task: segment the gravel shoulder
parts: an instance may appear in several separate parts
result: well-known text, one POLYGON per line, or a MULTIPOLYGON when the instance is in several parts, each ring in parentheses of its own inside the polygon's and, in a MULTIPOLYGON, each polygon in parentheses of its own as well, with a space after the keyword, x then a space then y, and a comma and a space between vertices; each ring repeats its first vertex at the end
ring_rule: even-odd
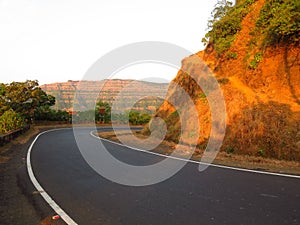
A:
MULTIPOLYGON (((263 171, 279 173, 296 175, 300 175, 300 162, 295 161, 291 161, 279 160, 267 158, 260 156, 249 156, 245 155, 231 154, 224 152, 219 152, 217 156, 213 162, 215 164, 234 167, 241 168, 263 171)), ((137 145, 141 143, 147 147, 146 138, 147 138, 138 131, 122 131, 118 131, 117 136, 114 131, 97 132, 99 136, 113 141, 120 142, 121 137, 123 144, 125 140, 126 145, 134 147, 147 149, 137 145), (142 142, 138 143, 136 138, 142 140, 142 142)), ((170 155, 176 147, 176 143, 165 141, 161 141, 163 142, 152 151, 154 151, 166 155, 170 155)), ((202 153, 204 152, 194 151, 198 153, 193 155, 191 159, 197 161, 201 161, 202 153)), ((180 146, 181 151, 179 157, 184 156, 190 149, 186 146, 180 146)))

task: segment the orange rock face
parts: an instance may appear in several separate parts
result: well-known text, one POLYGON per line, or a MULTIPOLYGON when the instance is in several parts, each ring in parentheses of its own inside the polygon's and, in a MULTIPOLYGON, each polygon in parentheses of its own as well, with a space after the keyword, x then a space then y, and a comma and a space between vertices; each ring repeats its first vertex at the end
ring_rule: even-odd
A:
MULTIPOLYGON (((218 81, 226 102, 227 120, 226 136, 222 146, 223 151, 232 151, 238 154, 257 155, 280 159, 295 160, 300 160, 300 54, 300 47, 296 45, 279 44, 275 47, 269 47, 262 50, 259 46, 249 48, 249 43, 253 37, 248 33, 255 27, 255 22, 265 1, 259 0, 253 4, 249 14, 242 20, 242 29, 237 35, 235 40, 228 51, 237 53, 238 57, 229 59, 225 57, 217 57, 213 48, 207 49, 187 58, 182 61, 182 68, 193 67, 189 70, 200 74, 205 70, 192 60, 197 55, 208 66, 218 81), (248 55, 252 55, 263 50, 263 57, 255 70, 248 67, 252 58, 248 55)), ((198 144, 200 149, 204 150, 209 136, 212 124, 209 104, 202 90, 192 78, 180 70, 174 81, 186 91, 192 98, 197 108, 200 127, 198 144)), ((169 128, 167 139, 177 141, 181 128, 179 120, 168 120, 174 111, 174 107, 168 103, 168 98, 176 98, 180 101, 180 96, 170 87, 168 97, 159 109, 156 115, 161 117, 166 121, 169 128)), ((190 132, 195 121, 191 121, 190 127, 186 127, 184 132, 190 132)), ((182 107, 183 112, 190 109, 182 107)))

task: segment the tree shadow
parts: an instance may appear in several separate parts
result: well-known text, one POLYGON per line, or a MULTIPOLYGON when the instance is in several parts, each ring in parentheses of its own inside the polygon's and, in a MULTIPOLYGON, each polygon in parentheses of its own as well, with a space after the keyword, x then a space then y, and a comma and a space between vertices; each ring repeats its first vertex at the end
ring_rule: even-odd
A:
POLYGON ((300 52, 297 52, 297 54, 294 60, 290 63, 289 64, 288 56, 289 58, 288 47, 287 45, 284 50, 284 68, 287 75, 288 86, 289 86, 291 93, 296 102, 300 105, 300 100, 296 93, 295 87, 292 82, 291 79, 291 67, 295 66, 295 65, 299 60, 299 56, 300 52))

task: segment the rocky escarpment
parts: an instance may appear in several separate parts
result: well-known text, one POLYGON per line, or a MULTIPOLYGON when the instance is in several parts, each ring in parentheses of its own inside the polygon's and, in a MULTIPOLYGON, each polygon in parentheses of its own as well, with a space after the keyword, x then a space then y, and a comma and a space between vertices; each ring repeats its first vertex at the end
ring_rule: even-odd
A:
MULTIPOLYGON (((240 25, 241 29, 237 30, 228 49, 221 53, 216 51, 215 44, 210 42, 205 50, 183 60, 181 69, 173 82, 182 87, 192 98, 197 108, 200 127, 200 136, 198 140, 198 153, 202 152, 205 148, 213 124, 208 98, 197 84, 199 80, 191 78, 188 73, 203 73, 207 68, 194 61, 194 57, 199 57, 207 66, 216 78, 223 93, 227 111, 226 134, 221 150, 226 152, 247 155, 256 155, 280 159, 295 160, 300 160, 300 54, 299 43, 280 40, 275 44, 265 45, 261 44, 265 34, 257 29, 257 20, 261 15, 263 8, 268 1, 258 0, 256 1, 238 1, 238 5, 247 2, 247 10, 242 19, 240 25)), ((177 95, 172 87, 169 91, 169 96, 155 115, 164 119, 168 127, 168 132, 166 136, 168 140, 177 141, 180 134, 181 124, 174 108, 167 100, 177 95)), ((185 133, 192 132, 190 128, 185 128, 185 133)), ((189 111, 184 106, 181 111, 189 111)), ((176 97, 180 102, 180 96, 176 97)), ((190 124, 194 124, 192 120, 190 124)))
POLYGON ((81 98, 82 110, 84 110, 92 104, 94 100, 92 96, 98 95, 98 101, 100 100, 111 104, 116 98, 120 92, 124 90, 125 93, 123 93, 124 102, 130 101, 131 99, 136 98, 138 94, 148 93, 149 97, 143 98, 134 106, 136 110, 146 110, 151 112, 155 111, 158 106, 160 106, 165 95, 165 91, 169 85, 165 83, 155 83, 140 81, 114 79, 112 80, 90 81, 74 81, 70 80, 67 82, 55 83, 42 85, 41 88, 48 94, 53 95, 56 99, 56 103, 54 108, 58 109, 67 110, 72 108, 74 99, 75 92, 78 90, 78 85, 80 84, 81 98))

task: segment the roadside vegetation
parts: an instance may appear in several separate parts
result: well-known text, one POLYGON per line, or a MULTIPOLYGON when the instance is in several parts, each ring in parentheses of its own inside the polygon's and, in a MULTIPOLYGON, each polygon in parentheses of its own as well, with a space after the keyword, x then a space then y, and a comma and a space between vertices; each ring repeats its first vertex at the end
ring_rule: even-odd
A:
POLYGON ((35 113, 40 111, 55 104, 55 99, 52 95, 47 95, 39 86, 37 81, 28 80, 25 82, 13 82, 9 84, 0 83, 0 134, 7 133, 11 131, 24 128, 27 124, 31 124, 34 120, 35 117, 35 113))
MULTIPOLYGON (((267 47, 283 44, 299 44, 300 38, 299 32, 300 28, 300 2, 293 0, 269 0, 264 5, 260 11, 259 17, 255 20, 255 28, 250 33, 253 37, 248 44, 251 48, 251 45, 258 46, 262 51, 248 56, 250 58, 249 69, 256 69, 258 64, 263 59, 263 50, 267 47)), ((212 12, 212 16, 208 23, 208 31, 202 41, 206 46, 212 46, 216 54, 217 58, 236 59, 239 55, 235 52, 230 52, 229 50, 232 44, 236 39, 237 34, 242 28, 242 20, 253 10, 250 6, 258 0, 244 0, 236 1, 235 6, 231 1, 223 0, 219 0, 215 6, 215 8, 212 12)))
POLYGON ((36 121, 42 122, 43 121, 56 121, 70 123, 73 117, 77 123, 88 123, 94 121, 97 123, 111 123, 112 121, 123 124, 129 121, 130 124, 137 125, 141 125, 149 122, 151 115, 147 112, 141 112, 132 110, 119 113, 111 114, 111 107, 109 103, 101 101, 97 103, 95 110, 90 110, 78 112, 69 112, 61 110, 56 110, 51 107, 55 105, 55 97, 44 92, 39 86, 38 81, 34 80, 28 80, 24 82, 13 82, 9 84, 0 83, 0 134, 5 134, 15 130, 24 128, 26 125, 34 123, 36 121))
POLYGON ((26 124, 24 119, 20 114, 15 112, 13 109, 10 109, 6 111, 0 116, 0 134, 3 133, 7 133, 11 131, 20 129, 24 128, 26 124))
POLYGON ((89 110, 77 112, 73 116, 73 122, 78 123, 87 123, 92 122, 109 124, 110 123, 125 124, 129 122, 130 124, 135 125, 141 125, 145 124, 149 122, 151 118, 151 116, 148 112, 144 111, 128 110, 121 113, 112 113, 110 104, 107 102, 99 101, 97 102, 95 110, 89 110))

